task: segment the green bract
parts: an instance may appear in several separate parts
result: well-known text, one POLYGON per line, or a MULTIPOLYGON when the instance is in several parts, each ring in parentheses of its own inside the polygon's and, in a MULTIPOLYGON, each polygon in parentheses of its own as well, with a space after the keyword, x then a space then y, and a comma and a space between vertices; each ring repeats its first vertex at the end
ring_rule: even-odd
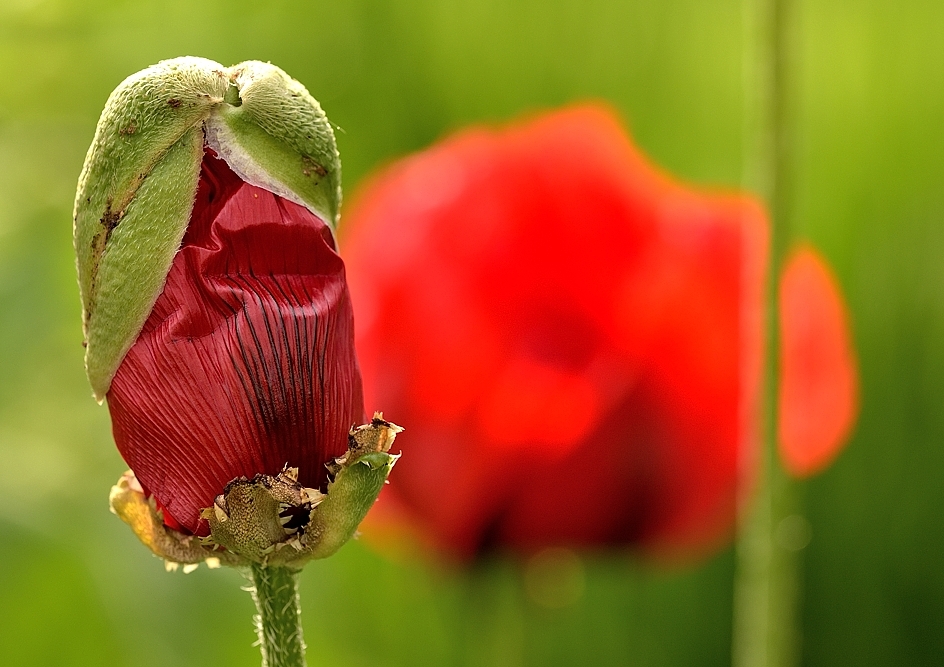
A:
POLYGON ((74 235, 86 346, 86 370, 96 399, 103 400, 122 359, 137 337, 161 291, 188 224, 196 192, 204 144, 210 146, 242 179, 304 206, 331 225, 337 221, 340 203, 340 164, 332 129, 319 105, 299 83, 271 64, 251 60, 228 68, 205 58, 185 57, 161 62, 125 79, 108 99, 79 179, 74 211, 74 235))

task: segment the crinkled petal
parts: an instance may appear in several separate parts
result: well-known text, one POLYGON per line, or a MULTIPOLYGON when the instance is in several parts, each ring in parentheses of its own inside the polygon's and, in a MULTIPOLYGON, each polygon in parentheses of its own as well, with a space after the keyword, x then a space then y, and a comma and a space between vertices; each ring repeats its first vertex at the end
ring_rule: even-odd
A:
POLYGON ((321 488, 326 481, 325 461, 346 451, 346 431, 363 417, 360 379, 353 344, 353 314, 342 261, 337 254, 329 227, 307 209, 240 180, 223 161, 208 153, 204 159, 196 203, 182 247, 176 256, 163 291, 136 342, 120 366, 107 397, 117 446, 139 480, 180 524, 193 532, 207 532, 198 514, 236 477, 278 473, 285 464, 299 468, 303 485, 321 488))

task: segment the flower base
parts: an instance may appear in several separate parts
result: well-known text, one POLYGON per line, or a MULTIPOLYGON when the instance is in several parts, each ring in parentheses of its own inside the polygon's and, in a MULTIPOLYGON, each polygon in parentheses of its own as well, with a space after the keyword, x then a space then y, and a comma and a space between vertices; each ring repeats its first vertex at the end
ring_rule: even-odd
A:
POLYGON ((110 492, 111 510, 129 525, 142 542, 173 569, 182 564, 186 573, 204 562, 210 567, 225 565, 241 568, 260 566, 287 567, 298 570, 309 560, 330 556, 353 536, 359 524, 376 499, 399 456, 388 453, 401 427, 383 420, 381 413, 375 413, 371 423, 351 429, 347 453, 327 465, 332 476, 325 493, 300 485, 296 469, 287 466, 276 476, 260 474, 251 479, 232 480, 210 507, 203 510, 203 517, 209 522, 211 534, 205 538, 185 534, 167 526, 153 498, 146 495, 131 471, 126 472, 110 492))

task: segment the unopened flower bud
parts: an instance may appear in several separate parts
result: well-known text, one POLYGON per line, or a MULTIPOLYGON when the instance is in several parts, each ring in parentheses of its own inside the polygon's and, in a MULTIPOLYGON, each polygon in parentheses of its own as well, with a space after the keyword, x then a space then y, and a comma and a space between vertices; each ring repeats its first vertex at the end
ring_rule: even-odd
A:
POLYGON ((80 178, 75 209, 75 242, 86 339, 86 365, 95 398, 108 401, 117 446, 132 470, 112 492, 112 508, 154 552, 171 562, 273 563, 294 566, 335 551, 352 533, 374 500, 396 459, 387 450, 399 428, 377 416, 370 424, 351 430, 364 421, 361 381, 354 350, 353 313, 343 264, 332 233, 340 205, 340 165, 332 129, 319 105, 300 84, 273 65, 251 61, 227 68, 208 60, 188 57, 162 62, 126 79, 108 99, 80 178))

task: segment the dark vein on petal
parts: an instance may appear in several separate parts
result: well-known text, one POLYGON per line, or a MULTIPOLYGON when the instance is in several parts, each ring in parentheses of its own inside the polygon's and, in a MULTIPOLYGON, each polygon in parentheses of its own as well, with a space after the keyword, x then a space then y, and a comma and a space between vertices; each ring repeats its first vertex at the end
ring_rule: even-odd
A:
MULTIPOLYGON (((263 370, 261 374, 254 359, 248 353, 248 348, 242 336, 241 327, 237 327, 237 336, 241 355, 254 391, 246 397, 254 407, 254 415, 269 441, 271 441, 273 436, 265 396, 265 383, 261 381, 265 372, 263 359, 258 362, 263 364, 263 370)), ((259 350, 259 344, 250 318, 248 314, 248 305, 243 303, 243 320, 248 328, 251 335, 255 342, 255 348, 259 350)))
MULTIPOLYGON (((270 417, 274 431, 281 436, 283 418, 287 408, 287 399, 285 382, 282 376, 282 364, 265 301, 259 291, 254 289, 252 293, 258 305, 266 337, 269 345, 268 349, 262 347, 261 339, 255 338, 259 354, 263 365, 271 399, 270 408, 270 417), (280 401, 277 401, 277 392, 280 396, 280 401)), ((273 441, 269 441, 268 446, 279 446, 273 441)))
POLYGON ((318 379, 320 391, 321 419, 326 422, 328 418, 326 406, 325 381, 325 359, 330 340, 331 332, 331 317, 326 315, 329 313, 324 293, 322 291, 321 298, 325 300, 325 309, 326 317, 323 318, 324 334, 321 345, 318 350, 318 379))
MULTIPOLYGON (((282 298, 287 303, 292 305, 294 317, 290 318, 294 333, 295 343, 294 354, 289 354, 289 367, 291 371, 292 383, 296 390, 294 394, 294 407, 298 428, 307 428, 307 424, 302 423, 308 415, 307 405, 308 389, 303 373, 303 356, 308 354, 301 345, 300 322, 306 319, 304 309, 297 306, 299 300, 291 298, 287 292, 283 289, 283 285, 273 277, 273 282, 282 298)), ((287 351, 292 349, 288 336, 288 327, 283 327, 283 333, 287 351)))
MULTIPOLYGON (((296 425, 298 413, 298 404, 297 385, 292 361, 293 351, 288 336, 286 317, 290 320, 295 320, 292 304, 288 303, 284 309, 280 306, 278 297, 271 287, 268 281, 260 281, 260 289, 264 289, 270 297, 269 302, 273 304, 274 313, 278 318, 278 327, 282 337, 283 351, 279 361, 285 417, 287 418, 289 428, 296 429, 296 425), (289 377, 284 377, 287 370, 289 377)), ((274 348, 273 332, 269 330, 270 341, 274 348)), ((269 279, 275 284, 277 278, 272 274, 269 279)))

